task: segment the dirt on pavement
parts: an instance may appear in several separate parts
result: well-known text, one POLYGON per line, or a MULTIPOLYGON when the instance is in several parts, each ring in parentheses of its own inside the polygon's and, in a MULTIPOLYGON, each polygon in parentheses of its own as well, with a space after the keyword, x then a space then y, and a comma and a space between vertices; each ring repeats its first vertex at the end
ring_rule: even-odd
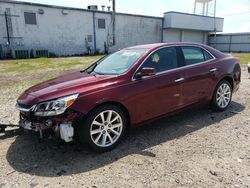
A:
MULTIPOLYGON (((242 83, 239 91, 233 97, 233 102, 225 112, 215 113, 209 108, 205 108, 190 110, 169 118, 161 119, 136 129, 131 130, 126 139, 114 150, 101 154, 94 153, 76 143, 59 143, 52 140, 39 141, 37 136, 30 133, 24 133, 14 128, 7 128, 5 133, 0 133, 0 187, 98 187, 214 187, 250 187, 250 81, 244 66, 242 72, 242 83)), ((15 108, 16 98, 25 88, 31 84, 30 80, 39 80, 43 73, 24 77, 20 74, 15 75, 15 79, 22 81, 23 85, 17 84, 12 80, 14 86, 8 86, 0 87, 0 99, 1 103, 0 114, 0 125, 18 125, 18 112, 15 108)), ((11 78, 2 76, 2 82, 11 78)))

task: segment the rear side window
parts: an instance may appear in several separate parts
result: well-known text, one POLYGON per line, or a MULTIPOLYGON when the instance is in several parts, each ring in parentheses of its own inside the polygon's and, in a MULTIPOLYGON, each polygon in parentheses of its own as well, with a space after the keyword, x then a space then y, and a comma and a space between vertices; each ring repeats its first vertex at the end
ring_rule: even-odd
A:
POLYGON ((183 52, 184 57, 186 65, 191 65, 199 63, 213 59, 213 57, 206 51, 198 47, 192 47, 186 46, 188 47, 181 47, 183 52))
POLYGON ((155 68, 157 73, 173 69, 178 67, 177 55, 176 48, 174 47, 166 47, 168 48, 163 48, 158 50, 148 57, 148 59, 146 60, 141 68, 146 67, 148 67, 155 68))
POLYGON ((182 47, 182 49, 184 57, 186 64, 187 65, 191 65, 199 63, 204 61, 204 56, 201 48, 193 47, 182 47))

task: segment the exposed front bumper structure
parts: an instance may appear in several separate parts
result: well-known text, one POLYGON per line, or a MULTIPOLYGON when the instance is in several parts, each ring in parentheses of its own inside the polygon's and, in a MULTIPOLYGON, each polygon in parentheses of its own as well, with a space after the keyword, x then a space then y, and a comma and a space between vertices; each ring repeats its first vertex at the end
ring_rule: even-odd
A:
POLYGON ((34 131, 35 132, 39 132, 40 137, 42 140, 43 136, 43 131, 50 129, 54 132, 57 137, 59 137, 66 142, 69 142, 73 140, 74 132, 74 126, 73 122, 77 121, 80 117, 81 119, 81 114, 78 113, 69 109, 63 114, 57 116, 45 117, 39 117, 34 115, 34 110, 35 106, 29 107, 31 106, 26 106, 21 104, 17 104, 16 107, 20 112, 20 117, 19 126, 25 129, 26 130, 34 131))

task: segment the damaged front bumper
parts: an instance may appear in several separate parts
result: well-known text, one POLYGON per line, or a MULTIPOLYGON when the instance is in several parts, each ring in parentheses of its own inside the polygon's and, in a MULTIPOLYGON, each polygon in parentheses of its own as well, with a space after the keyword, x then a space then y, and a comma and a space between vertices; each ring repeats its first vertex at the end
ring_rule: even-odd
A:
POLYGON ((45 117, 41 117, 35 116, 31 106, 31 108, 24 108, 23 106, 17 105, 17 108, 20 112, 20 117, 19 126, 26 130, 34 131, 39 133, 41 139, 44 138, 44 131, 48 130, 52 130, 56 136, 60 138, 66 142, 71 142, 73 139, 75 131, 74 122, 76 122, 83 117, 80 113, 79 113, 69 109, 62 114, 57 116, 45 117))

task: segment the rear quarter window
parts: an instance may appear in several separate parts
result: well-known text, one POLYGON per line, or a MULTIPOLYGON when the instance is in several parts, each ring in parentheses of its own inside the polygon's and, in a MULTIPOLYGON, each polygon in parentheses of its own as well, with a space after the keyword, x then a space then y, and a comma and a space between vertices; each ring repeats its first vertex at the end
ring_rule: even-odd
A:
POLYGON ((213 56, 209 54, 206 50, 203 50, 203 52, 205 60, 206 61, 213 59, 213 56))

